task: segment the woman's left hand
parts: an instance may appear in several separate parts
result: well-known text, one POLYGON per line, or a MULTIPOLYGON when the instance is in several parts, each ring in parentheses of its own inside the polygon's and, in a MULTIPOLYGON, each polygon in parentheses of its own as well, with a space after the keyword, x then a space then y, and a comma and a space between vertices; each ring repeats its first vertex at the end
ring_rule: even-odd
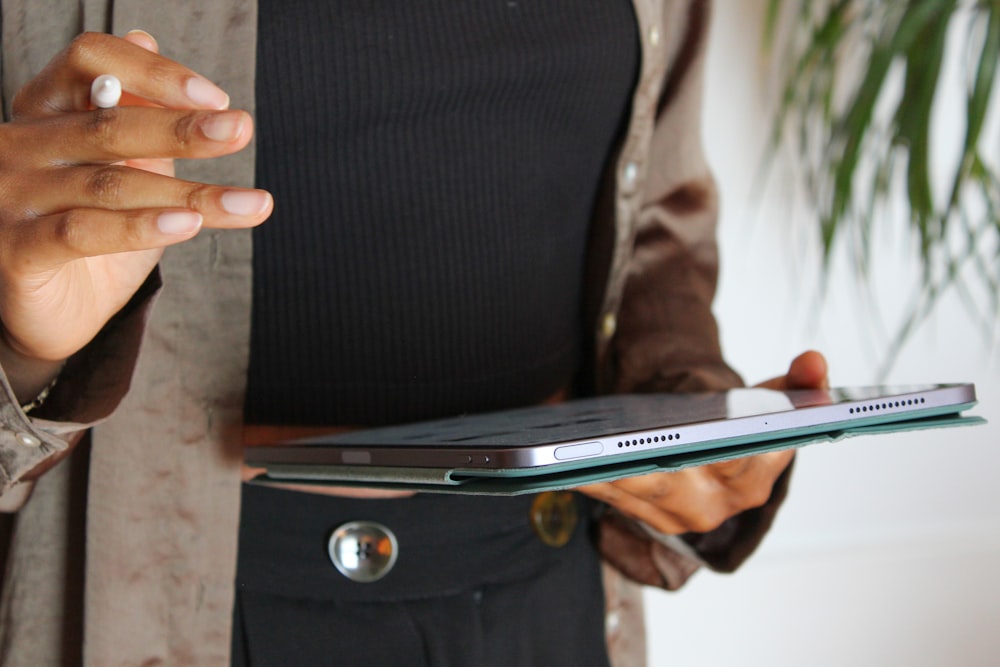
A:
MULTIPOLYGON (((709 532, 739 513, 766 504, 774 484, 793 459, 795 450, 784 450, 666 473, 657 473, 582 487, 578 490, 612 506, 625 515, 643 522, 661 533, 676 534, 691 532, 709 532)), ((809 350, 794 359, 785 375, 764 382, 757 386, 774 389, 828 388, 827 362, 821 353, 809 350)))

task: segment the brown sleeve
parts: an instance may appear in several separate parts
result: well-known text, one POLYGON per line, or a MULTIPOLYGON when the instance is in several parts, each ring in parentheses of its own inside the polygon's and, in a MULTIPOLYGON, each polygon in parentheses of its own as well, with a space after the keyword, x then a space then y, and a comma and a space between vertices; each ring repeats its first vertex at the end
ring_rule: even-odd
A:
MULTIPOLYGON (((128 391, 139 350, 147 316, 160 285, 159 272, 154 271, 132 299, 85 348, 69 359, 47 401, 29 417, 21 410, 1 368, 0 373, 0 496, 17 486, 23 476, 48 459, 59 455, 71 446, 84 430, 110 416, 128 391)), ((10 501, 0 506, 3 511, 15 511, 27 498, 27 494, 15 494, 17 502, 10 501)))
POLYGON ((677 36, 679 42, 659 98, 641 210, 617 318, 616 332, 612 342, 613 392, 669 392, 723 389, 743 385, 741 378, 722 360, 718 329, 712 310, 718 275, 718 249, 716 239, 718 204, 716 185, 705 159, 701 142, 702 82, 709 3, 695 0, 688 7, 686 29, 677 36))
MULTIPOLYGON (((642 209, 611 348, 612 392, 681 392, 725 389, 743 385, 742 379, 724 361, 712 306, 719 271, 716 232, 718 206, 716 185, 706 163, 701 144, 701 103, 705 48, 710 6, 706 0, 694 0, 687 9, 687 27, 681 34, 660 97, 642 209)), ((611 511, 601 521, 599 544, 604 558, 634 580, 669 589, 680 587, 702 564, 721 571, 732 571, 754 551, 769 528, 787 490, 790 468, 782 474, 765 506, 741 513, 710 533, 657 540, 646 527, 611 511)))

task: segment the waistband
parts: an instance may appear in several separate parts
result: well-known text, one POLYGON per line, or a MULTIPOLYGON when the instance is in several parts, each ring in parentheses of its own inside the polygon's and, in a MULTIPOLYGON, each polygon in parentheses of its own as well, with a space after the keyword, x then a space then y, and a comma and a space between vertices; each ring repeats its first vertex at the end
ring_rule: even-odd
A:
POLYGON ((532 526, 532 510, 537 496, 510 497, 427 494, 398 499, 356 499, 297 492, 245 483, 242 495, 237 584, 242 589, 295 598, 352 602, 378 602, 424 598, 454 594, 487 585, 533 578, 571 558, 593 557, 592 518, 596 503, 583 495, 571 494, 579 519, 567 543, 557 548, 544 542, 532 526), (398 543, 398 557, 392 569, 381 580, 365 583, 352 581, 338 571, 327 552, 328 541, 337 527, 356 521, 375 522, 391 530, 398 543))

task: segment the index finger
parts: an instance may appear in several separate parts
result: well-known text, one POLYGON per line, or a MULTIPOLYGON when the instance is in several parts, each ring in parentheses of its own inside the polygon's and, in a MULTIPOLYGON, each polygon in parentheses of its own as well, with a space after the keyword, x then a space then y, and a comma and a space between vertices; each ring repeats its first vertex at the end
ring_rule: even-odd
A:
POLYGON ((100 33, 82 33, 15 96, 12 109, 13 117, 40 116, 90 109, 89 91, 92 81, 101 74, 114 74, 122 83, 123 89, 132 98, 163 107, 182 109, 226 109, 229 104, 229 96, 211 81, 179 63, 126 39, 100 33))

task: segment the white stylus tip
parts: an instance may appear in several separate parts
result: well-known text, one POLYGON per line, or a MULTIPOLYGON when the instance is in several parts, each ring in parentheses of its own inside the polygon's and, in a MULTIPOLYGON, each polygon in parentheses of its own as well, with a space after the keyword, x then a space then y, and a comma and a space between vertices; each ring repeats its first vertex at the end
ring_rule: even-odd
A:
POLYGON ((110 108, 114 107, 119 103, 122 92, 122 86, 120 80, 113 75, 106 74, 97 77, 93 82, 91 88, 91 101, 94 106, 100 108, 110 108))

